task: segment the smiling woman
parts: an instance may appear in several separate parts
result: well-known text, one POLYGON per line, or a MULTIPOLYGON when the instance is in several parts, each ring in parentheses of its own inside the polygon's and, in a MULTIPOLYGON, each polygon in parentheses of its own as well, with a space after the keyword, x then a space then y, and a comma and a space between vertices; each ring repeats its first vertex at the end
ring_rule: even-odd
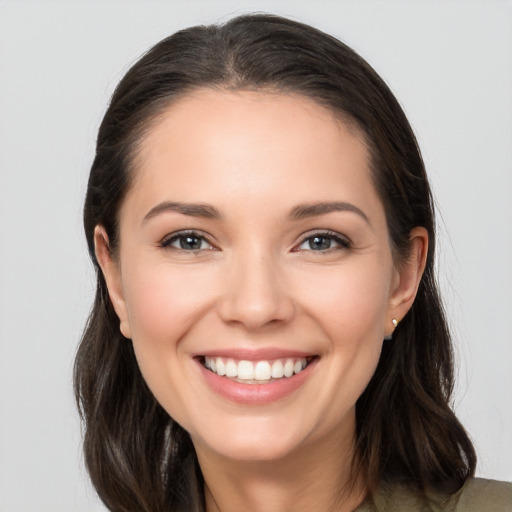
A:
POLYGON ((471 442, 449 406, 452 378, 451 344, 433 274, 435 236, 431 193, 414 136, 397 101, 374 71, 346 45, 308 26, 277 17, 258 15, 237 18, 222 26, 196 27, 182 31, 157 44, 130 70, 118 86, 101 126, 85 204, 85 230, 98 281, 96 301, 75 362, 76 395, 85 424, 86 463, 96 489, 109 509, 131 511, 221 511, 484 510, 506 510, 512 501, 512 491, 508 485, 472 479, 476 460, 471 442))

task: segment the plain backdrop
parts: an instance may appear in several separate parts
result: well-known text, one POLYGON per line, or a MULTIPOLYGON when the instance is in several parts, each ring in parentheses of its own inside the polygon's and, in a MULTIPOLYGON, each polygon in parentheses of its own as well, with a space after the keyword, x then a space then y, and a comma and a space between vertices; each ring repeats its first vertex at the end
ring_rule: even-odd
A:
POLYGON ((170 1, 4 1, 0 0, 0 512, 105 511, 90 487, 83 466, 80 444, 81 433, 71 388, 73 356, 93 297, 94 280, 81 226, 81 208, 98 125, 113 89, 130 64, 154 43, 178 29, 191 25, 220 21, 244 12, 263 11, 285 15, 312 24, 344 40, 373 65, 399 98, 417 134, 431 178, 439 211, 440 252, 439 261, 440 278, 455 337, 459 377, 453 405, 475 442, 479 457, 478 474, 492 478, 512 480, 512 149, 512 2, 495 0, 355 1, 170 1))

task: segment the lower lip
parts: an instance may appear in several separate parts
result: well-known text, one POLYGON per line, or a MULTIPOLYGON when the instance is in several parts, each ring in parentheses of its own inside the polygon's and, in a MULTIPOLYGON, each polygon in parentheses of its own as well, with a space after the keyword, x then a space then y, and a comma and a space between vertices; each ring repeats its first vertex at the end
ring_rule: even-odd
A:
POLYGON ((316 357, 308 364, 304 370, 290 377, 284 377, 273 382, 262 384, 246 384, 240 383, 225 377, 220 376, 205 368, 199 360, 197 362, 207 383, 212 390, 221 396, 231 401, 242 404, 261 405, 277 401, 286 397, 291 394, 304 384, 311 374, 318 360, 316 357))

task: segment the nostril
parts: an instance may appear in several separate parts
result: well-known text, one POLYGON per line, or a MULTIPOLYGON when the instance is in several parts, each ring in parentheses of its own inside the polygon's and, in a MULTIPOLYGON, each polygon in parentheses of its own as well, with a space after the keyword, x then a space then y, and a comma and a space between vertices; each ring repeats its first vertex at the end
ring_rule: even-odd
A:
POLYGON ((248 329, 253 330, 270 324, 274 325, 287 320, 294 316, 295 306, 287 288, 282 281, 282 272, 276 267, 277 263, 269 260, 267 256, 261 254, 261 248, 251 251, 249 255, 245 251, 243 262, 233 261, 229 272, 229 276, 224 283, 225 287, 219 296, 218 305, 219 314, 223 321, 234 325, 238 323, 243 325, 248 329))

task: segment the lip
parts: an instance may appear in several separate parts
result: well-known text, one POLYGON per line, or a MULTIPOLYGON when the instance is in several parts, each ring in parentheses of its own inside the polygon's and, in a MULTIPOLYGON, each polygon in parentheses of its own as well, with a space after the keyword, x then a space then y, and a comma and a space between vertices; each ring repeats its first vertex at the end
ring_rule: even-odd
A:
POLYGON ((216 357, 231 358, 237 360, 259 361, 264 360, 271 360, 293 358, 305 358, 314 357, 316 354, 299 351, 286 350, 275 348, 250 349, 240 348, 235 349, 224 349, 212 350, 196 354, 192 357, 196 358, 205 356, 210 357, 216 357))
MULTIPOLYGON (((314 371, 318 361, 319 357, 315 357, 301 372, 290 377, 284 377, 274 382, 262 384, 243 384, 222 376, 220 376, 204 367, 201 360, 197 357, 195 360, 207 384, 212 391, 226 399, 240 404, 253 405, 263 405, 278 401, 290 395, 301 387, 308 379, 314 371)), ((263 352, 258 351, 258 355, 251 358, 245 357, 245 359, 253 361, 269 359, 278 359, 282 357, 309 357, 306 355, 296 355, 298 352, 290 352, 283 356, 283 351, 279 351, 279 357, 262 357, 263 352)), ((213 357, 231 357, 239 360, 240 351, 230 351, 228 356, 224 355, 227 353, 217 352, 211 352, 213 357)), ((203 355, 210 356, 210 352, 203 355)))

